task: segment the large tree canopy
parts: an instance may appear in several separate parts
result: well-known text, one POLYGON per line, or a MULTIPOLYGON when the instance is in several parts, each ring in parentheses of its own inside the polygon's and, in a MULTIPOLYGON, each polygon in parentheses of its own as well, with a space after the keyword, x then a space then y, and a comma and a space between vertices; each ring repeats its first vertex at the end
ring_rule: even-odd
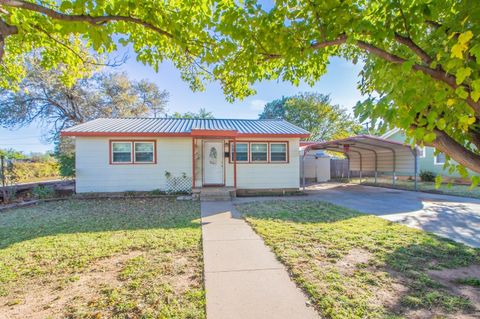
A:
POLYGON ((101 72, 95 74, 91 77, 79 79, 71 86, 66 86, 61 79, 60 72, 54 70, 46 71, 32 64, 29 69, 25 78, 20 84, 18 91, 6 90, 0 90, 0 126, 7 127, 19 127, 30 124, 34 121, 41 122, 49 129, 50 137, 56 138, 61 129, 100 117, 118 117, 147 116, 153 113, 164 114, 166 104, 168 100, 168 92, 160 90, 156 85, 145 80, 139 81, 132 81, 123 73, 109 73, 101 72))
POLYGON ((291 97, 286 97, 270 102, 265 105, 264 110, 259 116, 260 119, 283 119, 305 129, 311 133, 310 140, 317 141, 322 141, 347 137, 353 135, 360 133, 364 128, 350 116, 345 108, 332 104, 330 96, 317 93, 302 93, 291 97))
MULTIPOLYGON (((376 96, 357 106, 357 114, 363 118, 382 119, 385 125, 402 127, 418 143, 432 145, 464 166, 480 173, 480 19, 480 3, 476 0, 379 0, 323 1, 280 0, 263 8, 256 0, 234 1, 194 0, 190 1, 163 1, 147 0, 132 2, 117 0, 90 1, 85 0, 30 2, 19 0, 0 0, 0 32, 1 86, 14 85, 23 75, 21 68, 24 60, 33 50, 43 58, 45 68, 54 67, 60 62, 65 62, 74 70, 81 65, 75 52, 75 41, 83 41, 90 48, 101 54, 115 50, 119 43, 132 46, 137 53, 137 59, 156 68, 161 61, 169 58, 182 72, 183 78, 191 83, 193 88, 201 88, 201 80, 214 78, 220 81, 228 98, 240 98, 253 93, 252 84, 263 79, 281 79, 297 84, 302 80, 312 84, 324 74, 330 57, 339 56, 354 61, 362 60, 364 64, 360 86, 364 94, 376 96)), ((460 173, 466 172, 459 166, 460 173)))

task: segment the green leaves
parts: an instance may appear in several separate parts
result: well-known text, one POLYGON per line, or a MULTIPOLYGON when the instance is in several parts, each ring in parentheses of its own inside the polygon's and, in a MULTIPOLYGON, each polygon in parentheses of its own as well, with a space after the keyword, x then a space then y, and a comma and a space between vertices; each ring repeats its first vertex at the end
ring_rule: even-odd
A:
POLYGON ((85 74, 85 63, 93 63, 92 56, 85 61, 77 55, 79 47, 86 46, 95 59, 106 60, 108 54, 117 50, 117 46, 132 46, 137 60, 157 70, 161 61, 170 60, 181 72, 182 78, 195 90, 204 90, 206 81, 218 80, 229 102, 255 93, 254 84, 264 80, 286 81, 296 85, 303 82, 313 86, 326 71, 331 57, 339 57, 352 61, 362 61, 359 89, 364 96, 377 97, 375 103, 359 104, 354 112, 363 120, 370 119, 385 126, 400 127, 409 130, 413 127, 411 135, 419 139, 432 139, 431 131, 438 127, 463 148, 478 154, 478 149, 472 148, 468 131, 480 124, 471 120, 479 117, 480 81, 480 7, 477 0, 400 1, 400 3, 385 0, 313 1, 283 0, 262 7, 257 0, 243 2, 202 0, 168 1, 144 0, 139 1, 107 0, 92 1, 72 0, 56 2, 31 2, 37 5, 71 14, 105 17, 96 21, 74 21, 52 18, 48 14, 2 5, 9 12, 0 14, 5 21, 19 28, 19 33, 8 38, 0 72, 0 87, 17 88, 25 74, 26 57, 36 53, 41 59, 41 64, 45 69, 64 68, 63 81, 70 85, 85 74), (119 21, 110 16, 120 16, 119 21))
POLYGON ((456 44, 452 46, 451 53, 451 57, 455 57, 461 59, 465 58, 464 57, 464 53, 468 48, 467 43, 473 38, 473 34, 471 31, 467 31, 463 33, 462 33, 458 36, 458 40, 456 44))
POLYGON ((470 76, 472 72, 471 68, 467 67, 460 67, 456 72, 456 84, 459 85, 464 82, 465 79, 470 76))

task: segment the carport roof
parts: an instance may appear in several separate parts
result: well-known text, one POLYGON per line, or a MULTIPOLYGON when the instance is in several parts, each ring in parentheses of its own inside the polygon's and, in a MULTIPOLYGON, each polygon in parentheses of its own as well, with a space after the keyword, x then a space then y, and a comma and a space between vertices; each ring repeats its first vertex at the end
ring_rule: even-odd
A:
POLYGON ((400 142, 384 139, 380 137, 368 135, 358 135, 351 137, 329 141, 321 142, 309 142, 301 145, 305 152, 312 150, 325 150, 346 153, 351 150, 361 153, 371 151, 381 152, 382 151, 403 151, 408 150, 413 153, 418 148, 413 148, 400 142))

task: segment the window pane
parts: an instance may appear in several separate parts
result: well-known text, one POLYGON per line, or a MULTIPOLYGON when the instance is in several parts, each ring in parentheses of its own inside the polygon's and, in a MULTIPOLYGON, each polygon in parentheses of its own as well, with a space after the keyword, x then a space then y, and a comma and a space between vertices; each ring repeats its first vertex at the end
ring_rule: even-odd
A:
POLYGON ((275 152, 286 152, 286 145, 284 144, 271 144, 270 147, 272 153, 275 152))
POLYGON ((114 152, 113 155, 113 162, 130 162, 131 160, 131 153, 129 152, 114 152))
POLYGON ((248 150, 248 145, 245 143, 237 143, 236 148, 237 153, 246 153, 248 150))
POLYGON ((135 155, 135 161, 138 162, 153 162, 153 152, 136 152, 135 155))
POLYGON ((153 143, 149 142, 135 142, 135 151, 138 152, 153 152, 154 146, 153 148, 153 143))
POLYGON ((248 161, 248 153, 246 152, 241 153, 237 152, 236 154, 237 158, 237 161, 248 161))
POLYGON ((131 152, 131 143, 129 142, 116 142, 112 143, 113 152, 131 152))
POLYGON ((267 152, 267 144, 251 144, 251 148, 252 152, 267 152))
POLYGON ((424 157, 425 148, 423 147, 421 148, 420 148, 418 156, 420 157, 424 157))
POLYGON ((252 161, 263 161, 261 162, 267 161, 268 156, 267 152, 268 148, 268 145, 266 144, 251 144, 251 157, 252 161))
MULTIPOLYGON (((248 161, 248 144, 246 143, 237 143, 236 146, 236 153, 237 161, 248 161)), ((233 153, 234 149, 234 145, 232 142, 231 147, 232 152, 231 157, 232 162, 234 159, 233 153)))
POLYGON ((120 163, 131 162, 131 150, 132 144, 129 142, 113 142, 112 145, 112 162, 116 163, 120 163))
POLYGON ((287 149, 286 144, 270 144, 270 151, 271 153, 270 158, 272 162, 279 161, 284 162, 287 160, 286 149, 287 149))
POLYGON ((445 154, 441 153, 440 152, 437 156, 436 154, 436 162, 437 164, 441 164, 445 163, 446 159, 445 154))
POLYGON ((146 162, 150 163, 154 162, 154 143, 150 142, 136 142, 134 143, 135 147, 135 162, 146 162))

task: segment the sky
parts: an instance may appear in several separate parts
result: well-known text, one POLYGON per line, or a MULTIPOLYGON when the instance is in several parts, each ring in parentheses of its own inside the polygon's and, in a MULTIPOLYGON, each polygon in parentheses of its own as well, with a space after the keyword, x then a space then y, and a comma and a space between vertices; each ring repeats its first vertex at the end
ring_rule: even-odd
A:
MULTIPOLYGON (((306 84, 301 84, 297 87, 287 82, 275 81, 262 81, 254 86, 258 93, 241 101, 231 103, 227 102, 218 83, 210 83, 203 92, 192 92, 187 83, 182 81, 179 73, 170 62, 163 62, 157 73, 150 67, 137 62, 131 52, 130 57, 125 64, 116 70, 126 72, 130 78, 137 80, 146 79, 157 84, 159 88, 167 90, 170 94, 167 110, 169 114, 176 112, 197 112, 201 107, 213 113, 216 118, 255 119, 262 110, 265 103, 286 96, 290 96, 302 92, 311 91, 330 95, 333 103, 341 105, 351 111, 356 102, 363 99, 357 88, 361 66, 353 64, 345 60, 337 58, 332 58, 325 75, 312 88, 306 84)), ((48 150, 53 150, 53 145, 46 142, 42 135, 48 130, 37 123, 29 126, 12 130, 0 127, 0 149, 11 148, 27 153, 34 152, 44 152, 48 150)))

